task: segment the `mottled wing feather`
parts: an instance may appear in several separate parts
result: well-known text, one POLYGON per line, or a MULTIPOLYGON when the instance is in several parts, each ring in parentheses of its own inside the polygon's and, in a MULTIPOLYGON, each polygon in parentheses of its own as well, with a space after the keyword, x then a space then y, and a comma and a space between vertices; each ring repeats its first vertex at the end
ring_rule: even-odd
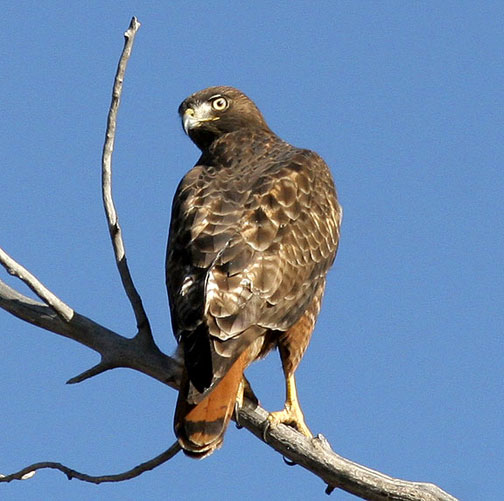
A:
POLYGON ((191 380, 200 391, 221 378, 246 346, 270 330, 285 331, 297 322, 311 303, 316 292, 324 283, 324 277, 334 258, 338 243, 341 214, 329 169, 321 158, 311 151, 297 149, 273 136, 246 137, 251 150, 248 155, 243 152, 243 139, 231 133, 212 150, 212 163, 206 166, 205 157, 182 181, 175 198, 167 262, 167 277, 174 330, 184 345, 186 362, 191 380), (235 153, 234 145, 241 145, 240 155, 235 153))
POLYGON ((338 243, 341 212, 337 203, 332 180, 327 167, 321 158, 311 151, 290 149, 292 154, 290 158, 261 173, 260 183, 251 191, 240 218, 240 225, 230 242, 217 257, 210 270, 207 283, 206 313, 213 317, 217 328, 211 329, 211 334, 222 341, 232 338, 250 326, 257 325, 267 329, 285 331, 297 321, 310 303, 318 285, 323 279, 334 258, 338 243), (235 265, 234 259, 240 260, 240 266, 235 265))

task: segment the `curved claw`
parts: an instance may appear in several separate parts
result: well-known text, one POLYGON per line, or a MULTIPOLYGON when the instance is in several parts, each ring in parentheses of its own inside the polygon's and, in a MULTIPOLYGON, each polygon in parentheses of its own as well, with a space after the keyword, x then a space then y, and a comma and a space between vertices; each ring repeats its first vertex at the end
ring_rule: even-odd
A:
POLYGON ((236 402, 235 405, 234 413, 235 419, 235 425, 237 429, 242 429, 243 427, 244 426, 240 423, 239 416, 239 412, 240 408, 236 402))
POLYGON ((287 466, 296 466, 297 464, 297 463, 289 459, 284 456, 282 456, 282 458, 284 462, 287 466))
POLYGON ((269 415, 268 417, 265 421, 265 425, 263 430, 262 433, 263 442, 268 443, 267 435, 271 426, 271 422, 269 419, 269 415))
POLYGON ((299 405, 290 406, 288 401, 285 408, 281 411, 273 412, 269 414, 268 419, 270 425, 276 426, 281 423, 283 424, 292 426, 308 438, 313 438, 313 435, 305 422, 304 417, 299 405))

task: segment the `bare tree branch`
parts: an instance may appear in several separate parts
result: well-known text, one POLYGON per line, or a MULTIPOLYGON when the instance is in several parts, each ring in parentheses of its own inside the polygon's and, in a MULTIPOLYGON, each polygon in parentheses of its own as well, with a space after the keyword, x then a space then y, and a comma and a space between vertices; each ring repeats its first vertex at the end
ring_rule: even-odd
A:
POLYGON ((8 255, 1 247, 0 250, 0 264, 2 264, 8 273, 19 278, 43 301, 55 311, 57 315, 67 322, 72 319, 74 312, 72 309, 50 291, 32 274, 25 268, 8 255))
POLYGON ((124 367, 136 370, 152 377, 174 388, 178 388, 180 379, 181 369, 180 362, 162 353, 156 345, 146 345, 143 341, 136 338, 126 338, 112 331, 75 311, 71 321, 66 322, 56 315, 52 308, 23 295, 0 280, 0 307, 15 316, 29 323, 76 341, 92 349, 101 355, 102 364, 109 368, 124 367))
POLYGON ((7 475, 0 475, 0 482, 8 483, 14 480, 25 480, 33 477, 36 471, 43 469, 55 469, 64 473, 69 480, 75 478, 82 481, 97 484, 108 482, 117 482, 131 479, 136 477, 161 465, 169 460, 181 450, 179 443, 175 442, 171 447, 156 457, 137 466, 125 472, 117 474, 94 476, 79 472, 68 467, 60 463, 52 462, 38 462, 26 467, 15 473, 7 475))
POLYGON ((455 498, 433 484, 407 481, 390 477, 379 472, 353 462, 334 453, 328 441, 321 435, 310 439, 288 426, 282 424, 275 427, 267 427, 265 432, 265 423, 267 423, 268 412, 259 406, 247 404, 239 412, 239 420, 240 424, 291 461, 307 469, 322 479, 328 486, 328 495, 334 488, 339 488, 367 500, 380 501, 457 501, 455 498))
POLYGON ((102 197, 117 266, 119 271, 123 286, 133 309, 137 323, 138 335, 143 337, 148 342, 153 342, 151 327, 140 297, 134 285, 127 262, 120 224, 112 195, 112 157, 115 139, 117 116, 120 103, 125 72, 131 53, 136 33, 140 27, 140 22, 133 16, 128 30, 124 34, 125 40, 124 47, 117 68, 112 95, 112 99, 108 115, 106 135, 102 156, 102 197))
MULTIPOLYGON (((111 162, 116 126, 116 120, 126 65, 130 55, 134 37, 140 25, 134 17, 125 35, 125 45, 119 62, 108 119, 108 123, 102 163, 102 189, 104 205, 117 264, 122 282, 135 314, 138 332, 134 338, 126 338, 77 313, 46 288, 29 272, 0 249, 0 262, 9 272, 24 281, 44 303, 36 301, 18 292, 0 280, 0 308, 29 323, 76 341, 96 351, 102 357, 98 364, 67 382, 77 383, 115 367, 127 367, 141 372, 177 389, 180 383, 181 366, 178 361, 162 353, 153 340, 148 319, 139 295, 134 286, 128 267, 117 214, 112 197, 111 180, 111 162)), ((247 399, 244 407, 238 411, 239 423, 295 464, 302 466, 321 478, 328 485, 327 494, 337 487, 367 500, 420 501, 456 501, 456 499, 432 484, 410 482, 393 478, 352 462, 334 453, 322 435, 310 440, 288 426, 269 427, 268 412, 247 399)), ((35 463, 11 475, 0 477, 0 482, 30 478, 36 470, 44 468, 56 469, 66 474, 69 479, 74 478, 93 483, 112 482, 132 478, 169 460, 180 449, 177 442, 172 447, 157 457, 121 474, 94 477, 73 470, 59 463, 47 462, 35 463)))

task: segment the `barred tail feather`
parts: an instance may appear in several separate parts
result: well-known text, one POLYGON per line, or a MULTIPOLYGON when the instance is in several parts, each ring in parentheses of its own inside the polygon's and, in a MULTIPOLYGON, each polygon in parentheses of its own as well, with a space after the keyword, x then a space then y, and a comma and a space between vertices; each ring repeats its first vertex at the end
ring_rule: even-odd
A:
POLYGON ((211 454, 222 445, 223 437, 233 413, 240 383, 243 377, 243 373, 246 367, 248 350, 245 350, 234 363, 229 370, 212 391, 201 401, 195 405, 187 402, 187 395, 189 388, 189 380, 185 377, 180 391, 175 414, 174 425, 175 433, 185 454, 191 457, 201 459, 211 454))

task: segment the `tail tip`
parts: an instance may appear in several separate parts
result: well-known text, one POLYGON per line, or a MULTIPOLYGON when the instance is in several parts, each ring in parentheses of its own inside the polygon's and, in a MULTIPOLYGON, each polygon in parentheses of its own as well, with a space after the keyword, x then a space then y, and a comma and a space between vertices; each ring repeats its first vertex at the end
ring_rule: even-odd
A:
POLYGON ((188 442, 180 438, 180 436, 178 440, 183 452, 185 455, 194 459, 203 459, 209 456, 223 445, 223 437, 221 436, 211 443, 199 446, 191 442, 188 442))

